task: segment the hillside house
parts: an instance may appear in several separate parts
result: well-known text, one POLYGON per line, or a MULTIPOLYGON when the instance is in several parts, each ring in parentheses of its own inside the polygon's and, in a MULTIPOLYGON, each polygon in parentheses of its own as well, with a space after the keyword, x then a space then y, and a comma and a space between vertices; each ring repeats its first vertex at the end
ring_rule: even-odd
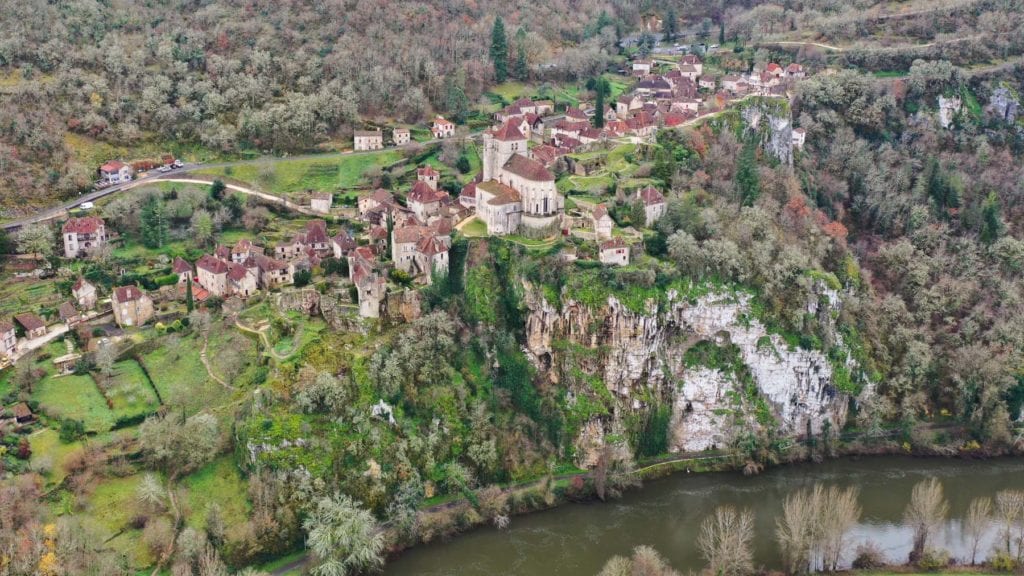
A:
POLYGON ((97 302, 97 290, 93 284, 81 277, 80 276, 72 287, 72 295, 77 302, 79 307, 84 310, 88 310, 94 308, 97 302))
POLYGON ((358 130, 354 132, 354 151, 367 151, 383 149, 383 135, 381 129, 369 131, 358 130))
POLYGON ((17 339, 15 326, 9 322, 0 320, 0 356, 10 359, 14 357, 17 347, 17 339))
POLYGON ((701 59, 697 55, 691 54, 686 54, 681 57, 679 64, 680 70, 684 66, 692 66, 696 72, 697 76, 702 75, 703 69, 703 65, 701 59))
POLYGON ((606 205, 602 203, 596 206, 593 211, 591 217, 596 237, 599 240, 607 239, 612 237, 612 231, 614 226, 614 222, 610 215, 606 205))
POLYGON ((28 424, 34 421, 35 417, 29 405, 25 402, 20 402, 15 404, 12 411, 16 423, 20 425, 28 424))
POLYGON ((434 120, 431 127, 431 131, 435 139, 441 139, 453 137, 455 134, 455 125, 451 122, 440 116, 437 116, 434 120))
POLYGON ((121 327, 141 326, 151 319, 155 313, 153 302, 150 297, 136 285, 115 287, 112 296, 113 311, 116 323, 121 327))
POLYGON ((715 90, 717 83, 716 78, 711 76, 707 76, 705 77, 701 77, 698 81, 698 86, 702 89, 711 91, 715 90))
POLYGON ((334 258, 339 259, 347 257, 351 251, 355 250, 358 245, 355 239, 345 230, 341 230, 338 234, 331 238, 331 245, 334 258))
POLYGON ((435 191, 438 189, 440 173, 431 166, 426 165, 417 168, 417 181, 423 182, 428 185, 431 189, 435 191))
POLYGON ((100 179, 109 184, 119 184, 131 181, 133 177, 133 170, 131 166, 119 161, 110 161, 102 165, 99 169, 100 179))
POLYGON ((283 260, 290 260, 306 254, 311 251, 321 257, 332 254, 331 240, 327 232, 326 222, 322 220, 311 220, 306 222, 305 231, 295 234, 291 241, 275 246, 275 258, 283 260))
POLYGON ((647 186, 637 193, 639 200, 644 206, 645 219, 644 226, 650 227, 666 213, 667 209, 667 204, 664 197, 658 190, 651 186, 647 186))
POLYGON ((333 194, 325 192, 323 193, 315 193, 311 196, 310 205, 311 210, 323 214, 329 214, 333 204, 333 194))
POLYGON ((439 213, 442 201, 449 196, 445 193, 439 192, 432 188, 423 180, 417 180, 414 184, 406 199, 408 206, 419 220, 426 223, 431 217, 439 213))
POLYGON ((58 311, 59 316, 64 323, 70 328, 78 324, 81 320, 81 316, 74 304, 69 301, 66 301, 59 306, 58 311))
POLYGON ((26 339, 32 340, 46 335, 46 326, 44 321, 37 315, 33 313, 22 313, 14 316, 14 320, 23 329, 26 339))
POLYGON ((739 83, 744 80, 740 76, 732 75, 726 75, 721 78, 722 89, 735 93, 739 91, 739 83))
POLYGON ((256 255, 253 260, 257 273, 257 284, 259 288, 266 290, 293 283, 295 269, 292 264, 263 255, 256 255))
POLYGON ((451 244, 451 227, 444 220, 438 220, 429 226, 410 225, 392 230, 391 257, 395 267, 414 276, 425 276, 428 283, 433 272, 448 272, 448 251, 451 244))
POLYGON ((806 75, 803 66, 797 63, 791 63, 786 67, 785 72, 785 77, 793 79, 803 79, 806 75))
POLYGON ((785 73, 784 69, 780 65, 776 63, 772 62, 767 65, 764 71, 768 74, 776 78, 781 78, 785 73))
POLYGON ((696 66, 685 64, 680 64, 679 69, 681 76, 695 83, 701 75, 696 66))
POLYGON ((62 225, 62 234, 64 249, 64 254, 67 259, 87 255, 106 243, 107 235, 103 219, 98 217, 83 217, 81 218, 71 218, 62 225))
POLYGON ((393 206, 395 203, 394 196, 386 190, 379 188, 372 193, 359 198, 357 203, 360 216, 364 217, 371 211, 383 206, 393 206))
POLYGON ((653 63, 650 59, 637 59, 632 62, 631 69, 633 76, 644 76, 650 74, 652 69, 653 63))
POLYGON ((471 181, 463 187, 458 198, 459 204, 463 207, 475 211, 476 205, 476 189, 477 181, 471 181))
POLYGON ((212 295, 224 298, 235 296, 246 298, 256 292, 258 283, 256 273, 242 264, 228 261, 211 255, 204 255, 196 262, 197 282, 212 295))
POLYGON ((242 264, 251 258, 257 255, 262 255, 264 252, 263 248, 255 245, 248 239, 242 238, 237 241, 230 251, 230 261, 237 264, 242 264))
POLYGON ((372 248, 364 246, 352 251, 349 256, 349 278, 356 287, 359 312, 362 317, 375 318, 380 317, 380 308, 386 296, 386 281, 376 268, 377 258, 372 248))
POLYGON ((610 265, 627 266, 629 263, 629 248, 621 238, 615 238, 601 243, 599 254, 599 259, 602 264, 610 265))
POLYGON ((172 264, 172 272, 178 276, 177 284, 185 284, 190 280, 194 280, 194 274, 192 265, 187 261, 180 257, 175 257, 175 258, 172 264))
POLYGON ((392 132, 392 137, 393 141, 396 146, 401 146, 407 144, 411 141, 411 133, 409 129, 405 128, 395 128, 392 132))

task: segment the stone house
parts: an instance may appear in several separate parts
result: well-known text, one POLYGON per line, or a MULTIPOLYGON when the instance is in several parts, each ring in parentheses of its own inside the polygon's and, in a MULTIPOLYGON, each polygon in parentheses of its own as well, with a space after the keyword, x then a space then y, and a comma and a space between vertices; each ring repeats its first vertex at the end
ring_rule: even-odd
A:
POLYGON ((740 76, 732 75, 727 75, 722 77, 721 81, 722 87, 725 90, 735 93, 739 90, 739 83, 744 80, 740 76))
POLYGON ((428 284, 432 283, 433 273, 447 275, 449 268, 449 246, 443 240, 433 236, 425 236, 416 244, 415 253, 416 272, 424 277, 428 284))
POLYGON ((310 203, 310 208, 314 211, 324 214, 329 214, 331 210, 333 202, 333 194, 324 192, 325 193, 314 193, 311 198, 310 203))
POLYGON ((66 258, 74 258, 88 254, 106 243, 107 237, 104 220, 98 217, 84 217, 80 218, 71 218, 62 225, 62 236, 64 248, 64 254, 66 258))
POLYGON ((705 77, 701 77, 698 81, 698 86, 702 89, 713 91, 716 87, 716 78, 709 76, 705 77))
POLYGON ((178 276, 177 284, 185 284, 190 280, 194 280, 194 274, 192 265, 187 261, 180 257, 175 257, 175 258, 172 264, 172 272, 178 276))
POLYGON ((423 182, 429 186, 434 191, 438 190, 440 173, 431 166, 425 165, 417 168, 417 181, 423 182))
POLYGON ((354 132, 354 151, 366 151, 383 149, 383 135, 381 129, 369 131, 358 130, 354 132))
POLYGON ((59 306, 58 311, 59 316, 64 323, 70 328, 78 324, 81 320, 81 316, 75 306, 70 301, 66 301, 59 306))
POLYGON ((44 321, 37 315, 33 313, 22 313, 14 316, 14 320, 24 330, 26 339, 35 339, 46 335, 46 326, 44 321))
POLYGON ((137 286, 130 285, 115 288, 112 295, 113 311, 116 323, 121 327, 142 326, 154 316, 155 311, 152 299, 137 286))
POLYGON ((695 66, 687 64, 682 64, 679 66, 679 70, 682 77, 690 80, 691 81, 696 82, 701 75, 697 68, 695 66))
POLYGON ((27 424, 34 421, 35 417, 31 409, 26 402, 20 402, 14 405, 12 412, 17 424, 27 424))
POLYGON ((72 294, 81 309, 88 310, 94 308, 97 302, 97 290, 93 284, 81 277, 80 276, 72 287, 72 294))
POLYGON ((395 128, 392 133, 392 137, 393 141, 396 146, 401 146, 407 144, 411 141, 411 133, 409 129, 405 128, 395 128))
POLYGON ((600 244, 599 259, 602 264, 610 265, 627 266, 629 263, 629 248, 621 238, 613 238, 600 244))
POLYGON ((703 69, 703 64, 699 57, 693 54, 687 54, 682 56, 679 62, 679 67, 681 70, 683 66, 692 66, 696 72, 697 76, 702 75, 703 69))
POLYGON ((431 127, 431 131, 435 139, 442 139, 451 137, 455 135, 455 125, 451 122, 440 116, 437 116, 434 120, 431 127))
POLYGON ((476 191, 477 181, 471 181, 463 187, 458 199, 460 205, 465 208, 476 211, 476 191))
POLYGON ((264 253, 263 248, 255 245, 248 239, 242 238, 230 249, 230 261, 237 264, 245 263, 250 258, 264 253))
POLYGON ((417 180, 414 184, 406 199, 408 206, 419 220, 423 222, 428 222, 429 218, 439 213, 442 199, 448 194, 439 193, 423 180, 417 180))
POLYGON ((631 69, 634 76, 643 76, 651 73, 653 62, 648 59, 637 59, 632 62, 631 69))
POLYGON ((392 194, 386 190, 379 188, 372 193, 359 198, 357 203, 360 216, 364 216, 369 212, 382 206, 393 206, 395 202, 392 194))
POLYGON ((17 339, 15 327, 12 323, 0 320, 0 355, 9 359, 13 358, 17 348, 17 339))
POLYGON ((110 184, 118 184, 132 181, 133 173, 132 167, 117 160, 108 162, 99 167, 100 179, 110 184))
POLYGON ((289 263, 263 255, 258 255, 253 258, 253 263, 257 271, 257 283, 260 288, 267 290, 284 285, 292 284, 294 281, 294 266, 289 263))
POLYGON ((795 63, 791 63, 786 67, 785 71, 785 75, 787 78, 800 79, 804 78, 806 74, 801 64, 795 63))
POLYGON ((592 220, 596 237, 600 240, 611 238, 614 223, 605 204, 601 203, 596 206, 591 215, 592 220))
POLYGON ((339 259, 347 257, 350 252, 354 250, 358 245, 355 239, 345 230, 341 230, 338 234, 331 238, 331 243, 332 251, 334 258, 339 259))
POLYGON ((352 251, 349 256, 349 275, 350 279, 356 287, 359 312, 362 317, 375 318, 380 317, 380 308, 386 296, 386 281, 376 268, 376 255, 371 247, 362 246, 352 251))
POLYGON ((667 204, 664 197, 658 190, 651 186, 647 186, 638 192, 639 201, 643 203, 645 215, 645 227, 650 227, 666 213, 667 209, 667 204))

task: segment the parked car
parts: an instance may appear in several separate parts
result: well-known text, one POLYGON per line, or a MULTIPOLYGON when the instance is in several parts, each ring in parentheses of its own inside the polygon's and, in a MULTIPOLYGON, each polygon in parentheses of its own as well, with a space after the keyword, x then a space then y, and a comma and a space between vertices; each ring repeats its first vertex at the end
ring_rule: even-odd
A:
POLYGON ((172 165, 175 168, 181 168, 185 165, 184 164, 180 159, 176 159, 172 165))
POLYGON ((170 172, 172 168, 168 165, 164 165, 166 166, 161 166, 158 170, 159 172, 164 173, 170 172))
POLYGON ((95 207, 93 202, 84 202, 79 205, 79 209, 86 210, 91 210, 95 207))

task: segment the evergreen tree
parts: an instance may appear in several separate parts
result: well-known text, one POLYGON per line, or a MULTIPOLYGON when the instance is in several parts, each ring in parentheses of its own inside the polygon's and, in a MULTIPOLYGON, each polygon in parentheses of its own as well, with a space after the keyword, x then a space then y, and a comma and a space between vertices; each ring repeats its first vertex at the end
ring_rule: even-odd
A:
POLYGON ((526 32, 524 28, 520 27, 516 34, 516 55, 514 73, 516 78, 523 81, 528 81, 529 73, 525 42, 526 36, 526 32))
POLYGON ((719 39, 718 41, 720 45, 724 45, 726 41, 725 31, 724 20, 720 22, 719 33, 719 39))
POLYGON ((495 20, 492 32, 491 45, 489 55, 494 67, 495 78, 498 83, 506 81, 508 77, 508 51, 507 38, 504 25, 502 18, 499 15, 495 20))
POLYGON ((671 42, 678 34, 677 24, 678 20, 676 12, 674 8, 669 8, 663 20, 663 33, 666 41, 671 42))
POLYGON ((446 106, 453 121, 457 124, 464 124, 469 114, 469 100, 464 91, 450 76, 446 81, 446 106))
POLYGON ((980 233, 980 240, 985 244, 990 245, 1000 238, 1003 230, 1003 225, 1001 217, 1001 207, 998 195, 994 192, 990 192, 982 206, 982 225, 980 233))
POLYGON ((191 313, 194 309, 194 305, 193 288, 191 277, 187 278, 186 291, 186 304, 187 312, 191 313))
POLYGON ((210 190, 210 195, 213 199, 218 201, 222 200, 224 193, 226 190, 226 186, 224 182, 216 178, 211 185, 210 190))
POLYGON ((594 88, 596 95, 594 125, 598 128, 603 128, 605 125, 605 106, 606 98, 610 92, 610 83, 604 78, 599 76, 594 83, 594 88))
POLYGON ((163 201, 158 195, 154 194, 146 198, 142 207, 140 218, 142 226, 141 233, 143 244, 150 248, 161 248, 167 243, 168 227, 163 201))
POLYGON ((757 142, 755 138, 749 138, 745 144, 739 158, 736 179, 738 189, 741 199, 743 205, 750 206, 756 201, 760 194, 760 180, 756 158, 756 154, 757 142))

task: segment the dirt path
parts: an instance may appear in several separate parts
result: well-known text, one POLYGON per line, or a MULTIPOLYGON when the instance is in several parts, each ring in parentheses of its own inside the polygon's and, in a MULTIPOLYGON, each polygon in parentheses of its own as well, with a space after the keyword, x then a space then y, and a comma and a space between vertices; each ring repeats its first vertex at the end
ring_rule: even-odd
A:
MULTIPOLYGON (((290 201, 286 198, 259 191, 255 189, 234 184, 225 184, 227 189, 244 194, 257 197, 270 203, 279 204, 290 210, 311 216, 322 217, 322 213, 315 211, 310 208, 302 206, 290 201)), ((188 178, 170 177, 172 178, 160 178, 156 180, 159 182, 167 182, 209 185, 213 184, 214 178, 198 177, 193 176, 188 178)))
MULTIPOLYGON (((288 359, 295 351, 293 345, 293 350, 289 353, 284 355, 279 354, 274 347, 270 344, 269 339, 266 334, 266 329, 257 329, 247 326, 236 320, 235 326, 241 331, 257 335, 260 339, 268 353, 271 357, 280 362, 288 359)), ((297 336, 301 335, 301 327, 298 327, 295 335, 293 335, 293 344, 297 336)))
POLYGON ((203 346, 200 351, 200 359, 210 377, 226 389, 233 391, 236 389, 227 383, 213 372, 208 360, 207 352, 208 344, 208 334, 204 338, 203 346))

